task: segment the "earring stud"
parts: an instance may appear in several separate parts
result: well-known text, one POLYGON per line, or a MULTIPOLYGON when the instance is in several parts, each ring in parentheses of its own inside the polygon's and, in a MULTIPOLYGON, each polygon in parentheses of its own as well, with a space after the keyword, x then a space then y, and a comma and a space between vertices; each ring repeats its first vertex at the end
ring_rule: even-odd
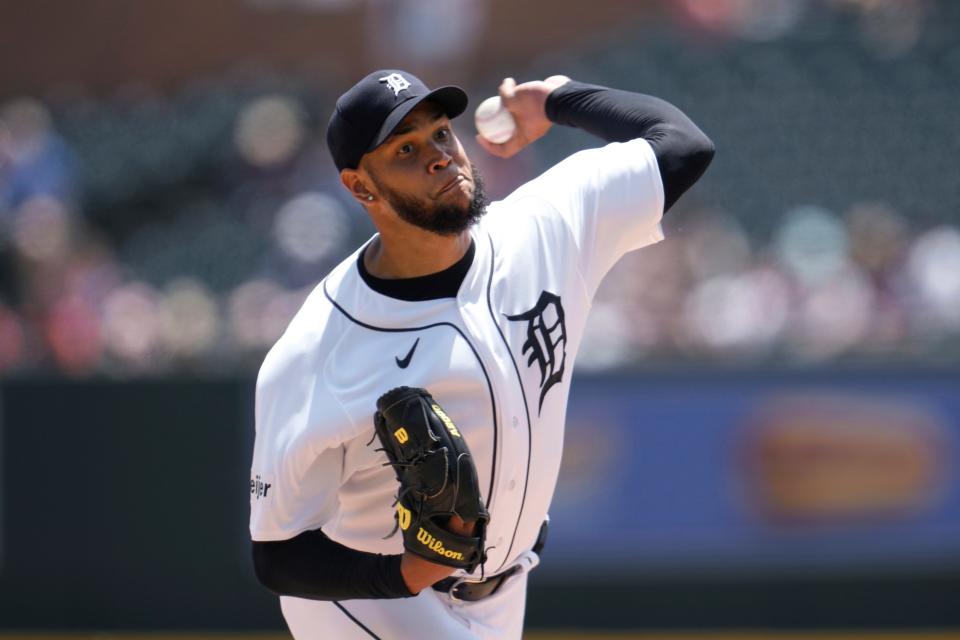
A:
POLYGON ((372 201, 374 198, 374 196, 370 195, 368 195, 367 198, 368 201, 372 201))

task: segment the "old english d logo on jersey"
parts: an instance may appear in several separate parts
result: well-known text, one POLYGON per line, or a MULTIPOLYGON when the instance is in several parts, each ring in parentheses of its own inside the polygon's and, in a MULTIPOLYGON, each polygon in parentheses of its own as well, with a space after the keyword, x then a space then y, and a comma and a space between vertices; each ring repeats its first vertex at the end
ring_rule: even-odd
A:
POLYGON ((393 91, 395 96, 398 96, 400 91, 407 89, 411 86, 408 80, 398 73, 392 73, 386 76, 377 80, 387 84, 385 85, 393 91))
POLYGON ((539 410, 541 410, 545 396, 551 387, 562 380, 565 364, 565 350, 567 339, 565 323, 565 316, 560 297, 547 291, 542 291, 538 301, 532 309, 518 315, 506 316, 511 321, 527 321, 527 338, 522 347, 522 354, 529 354, 527 365, 531 366, 535 363, 540 367, 540 389, 539 410))

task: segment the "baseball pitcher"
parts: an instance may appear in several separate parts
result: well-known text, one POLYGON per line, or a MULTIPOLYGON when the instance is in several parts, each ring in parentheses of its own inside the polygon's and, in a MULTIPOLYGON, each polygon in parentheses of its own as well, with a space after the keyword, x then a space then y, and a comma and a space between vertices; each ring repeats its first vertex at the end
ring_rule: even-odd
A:
POLYGON ((253 558, 258 580, 279 596, 283 615, 296 639, 519 639, 522 633, 527 575, 539 563, 562 452, 565 415, 571 377, 592 299, 606 273, 624 254, 662 240, 661 217, 703 173, 714 155, 713 143, 676 107, 651 96, 582 83, 560 76, 519 84, 508 78, 499 87, 500 100, 516 123, 512 137, 498 144, 477 138, 487 152, 507 158, 547 133, 554 124, 582 128, 604 141, 604 146, 576 153, 498 202, 487 203, 480 176, 451 127, 451 120, 466 110, 467 94, 455 85, 431 90, 406 70, 381 70, 364 77, 337 100, 326 137, 343 186, 370 216, 378 232, 318 284, 262 364, 256 390, 256 433, 250 488, 253 558))

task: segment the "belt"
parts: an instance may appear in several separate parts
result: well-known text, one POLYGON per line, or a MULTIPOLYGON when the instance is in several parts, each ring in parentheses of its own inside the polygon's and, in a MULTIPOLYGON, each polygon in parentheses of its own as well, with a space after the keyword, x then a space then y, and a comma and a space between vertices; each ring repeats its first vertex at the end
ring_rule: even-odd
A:
MULTIPOLYGON (((469 582, 464 578, 449 577, 434 584, 433 589, 450 595, 452 599, 469 602, 477 601, 492 595, 497 592, 510 577, 521 571, 521 566, 517 565, 505 571, 478 582, 469 582)), ((549 518, 542 525, 536 542, 532 549, 536 554, 540 555, 546 541, 549 518)))
POLYGON ((520 565, 511 568, 506 571, 479 582, 468 582, 463 578, 449 577, 434 584, 433 588, 438 591, 448 593, 453 599, 470 602, 480 600, 496 593, 502 586, 508 578, 521 571, 520 565))

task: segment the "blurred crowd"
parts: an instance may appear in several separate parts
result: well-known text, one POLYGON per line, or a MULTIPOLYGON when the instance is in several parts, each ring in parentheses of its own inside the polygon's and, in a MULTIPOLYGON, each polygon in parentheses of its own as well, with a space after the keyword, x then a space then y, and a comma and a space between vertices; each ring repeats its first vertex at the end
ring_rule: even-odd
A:
POLYGON ((663 243, 628 256, 608 277, 595 305, 580 365, 601 368, 630 365, 645 361, 705 360, 737 364, 780 362, 800 365, 839 361, 863 364, 904 361, 944 364, 955 363, 960 351, 960 227, 945 223, 926 230, 912 230, 903 216, 886 204, 864 202, 840 214, 815 206, 799 206, 786 212, 770 243, 758 243, 735 217, 703 211, 663 243))
MULTIPOLYGON (((960 80, 960 26, 956 10, 938 22, 931 2, 831 2, 827 18, 805 15, 802 2, 716 3, 686 0, 676 30, 695 28, 713 34, 693 51, 686 36, 647 32, 534 61, 528 73, 564 71, 574 76, 660 95, 684 107, 716 141, 720 152, 705 180, 667 216, 668 241, 629 257, 614 269, 598 296, 580 362, 595 368, 636 366, 651 362, 798 363, 849 361, 950 362, 960 353, 960 193, 952 167, 960 147, 954 113, 960 80), (754 10, 716 13, 717 5, 754 10)), ((23 97, 0 104, 0 374, 62 373, 74 376, 251 373, 320 278, 374 232, 372 225, 343 192, 323 142, 326 119, 338 88, 317 80, 245 74, 189 86, 170 96, 134 84, 107 98, 65 88, 40 99, 23 97)), ((497 198, 588 141, 582 134, 562 132, 505 164, 471 147, 472 126, 465 120, 458 129, 497 198)), ((488 83, 470 92, 474 101, 492 90, 488 83)))

